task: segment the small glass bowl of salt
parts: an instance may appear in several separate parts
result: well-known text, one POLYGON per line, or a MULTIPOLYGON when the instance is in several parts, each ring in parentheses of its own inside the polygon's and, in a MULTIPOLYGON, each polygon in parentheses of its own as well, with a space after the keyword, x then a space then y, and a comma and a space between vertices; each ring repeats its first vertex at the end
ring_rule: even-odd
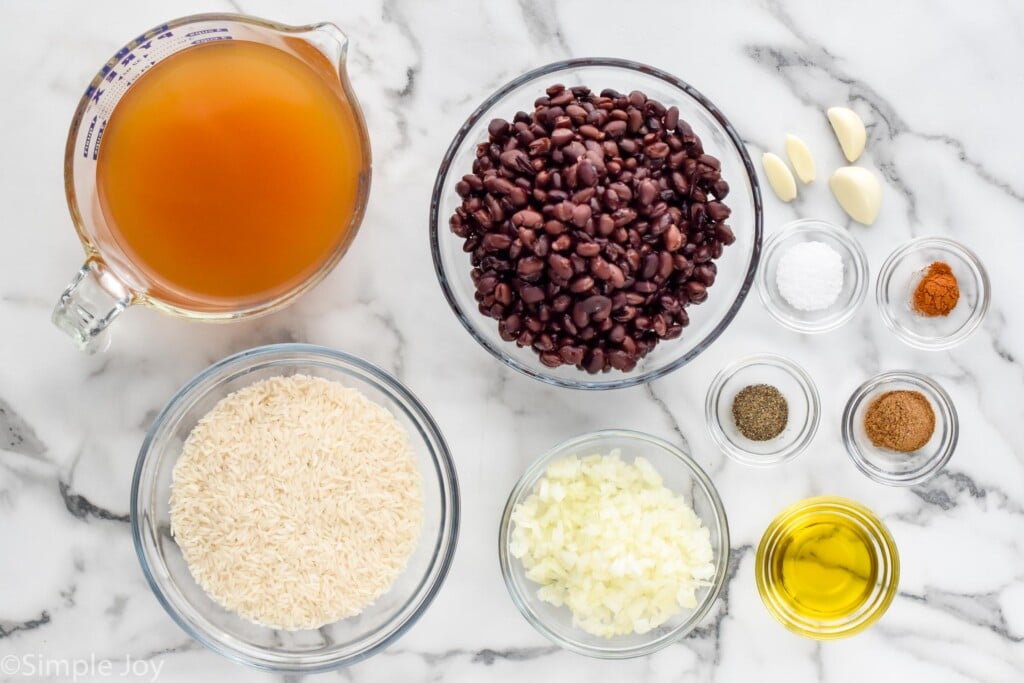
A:
POLYGON ((868 265, 863 249, 848 231, 825 221, 806 219, 790 223, 769 237, 765 244, 757 278, 759 295, 769 314, 782 325, 796 331, 809 334, 826 332, 839 328, 850 320, 865 298, 868 286, 868 265))

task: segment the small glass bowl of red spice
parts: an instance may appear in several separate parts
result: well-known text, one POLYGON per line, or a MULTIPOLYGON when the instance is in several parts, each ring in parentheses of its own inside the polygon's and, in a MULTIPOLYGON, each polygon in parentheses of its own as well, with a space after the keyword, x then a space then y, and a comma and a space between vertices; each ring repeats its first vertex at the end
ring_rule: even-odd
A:
POLYGON ((842 419, 842 436, 847 452, 858 469, 874 481, 891 486, 913 486, 932 478, 946 465, 956 448, 959 432, 958 416, 951 398, 937 382, 921 374, 908 371, 892 371, 875 376, 860 386, 848 400, 842 419))
POLYGON ((903 341, 913 347, 925 350, 948 349, 962 342, 980 326, 989 306, 990 286, 988 276, 981 262, 972 251, 955 241, 939 237, 922 237, 907 242, 892 253, 882 266, 877 280, 876 299, 884 324, 903 341))
POLYGON ((805 450, 815 436, 820 420, 820 398, 812 378, 802 367, 785 357, 766 353, 741 358, 719 372, 709 387, 705 404, 706 423, 712 439, 732 459, 750 466, 772 466, 791 460, 805 450))

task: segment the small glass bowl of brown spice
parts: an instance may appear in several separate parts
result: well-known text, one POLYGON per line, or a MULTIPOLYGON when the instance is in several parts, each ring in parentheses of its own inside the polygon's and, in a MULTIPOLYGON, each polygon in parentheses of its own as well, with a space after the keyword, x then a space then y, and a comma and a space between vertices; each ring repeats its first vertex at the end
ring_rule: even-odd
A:
POLYGON ((892 253, 882 266, 877 280, 876 299, 883 322, 903 341, 913 347, 925 350, 947 349, 961 343, 979 327, 989 307, 989 278, 981 262, 973 252, 953 240, 939 237, 922 237, 907 242, 892 253))
POLYGON ((942 387, 933 380, 920 374, 907 371, 894 371, 881 374, 865 382, 853 393, 845 408, 842 421, 842 436, 847 451, 856 466, 866 475, 875 481, 892 486, 910 486, 922 483, 934 476, 945 466, 955 450, 959 431, 957 414, 951 399, 942 387))
POLYGON ((805 370, 789 359, 773 354, 760 354, 739 359, 719 372, 708 390, 705 407, 706 420, 711 437, 728 456, 746 465, 761 466, 777 465, 795 457, 807 447, 816 433, 820 419, 820 399, 813 380, 805 370))

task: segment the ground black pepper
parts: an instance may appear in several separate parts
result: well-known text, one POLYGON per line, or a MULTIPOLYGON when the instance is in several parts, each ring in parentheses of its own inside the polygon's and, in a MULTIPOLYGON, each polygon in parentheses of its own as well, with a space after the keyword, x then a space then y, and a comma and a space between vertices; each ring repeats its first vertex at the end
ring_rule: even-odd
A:
POLYGON ((776 387, 764 384, 746 386, 734 398, 732 412, 737 428, 744 437, 754 441, 766 441, 777 437, 784 429, 788 421, 788 404, 784 396, 776 387))

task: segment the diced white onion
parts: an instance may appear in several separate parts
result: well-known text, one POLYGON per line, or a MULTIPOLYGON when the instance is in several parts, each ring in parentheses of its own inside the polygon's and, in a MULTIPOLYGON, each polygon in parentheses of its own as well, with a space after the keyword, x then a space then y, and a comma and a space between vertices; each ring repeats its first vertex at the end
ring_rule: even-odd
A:
POLYGON ((682 497, 667 489, 657 471, 642 456, 627 464, 616 450, 609 455, 571 456, 551 463, 532 494, 513 510, 510 553, 521 560, 528 579, 542 585, 538 592, 540 599, 557 606, 567 605, 572 612, 574 625, 589 633, 605 637, 650 631, 698 603, 697 591, 708 585, 715 571, 709 531, 682 497))

